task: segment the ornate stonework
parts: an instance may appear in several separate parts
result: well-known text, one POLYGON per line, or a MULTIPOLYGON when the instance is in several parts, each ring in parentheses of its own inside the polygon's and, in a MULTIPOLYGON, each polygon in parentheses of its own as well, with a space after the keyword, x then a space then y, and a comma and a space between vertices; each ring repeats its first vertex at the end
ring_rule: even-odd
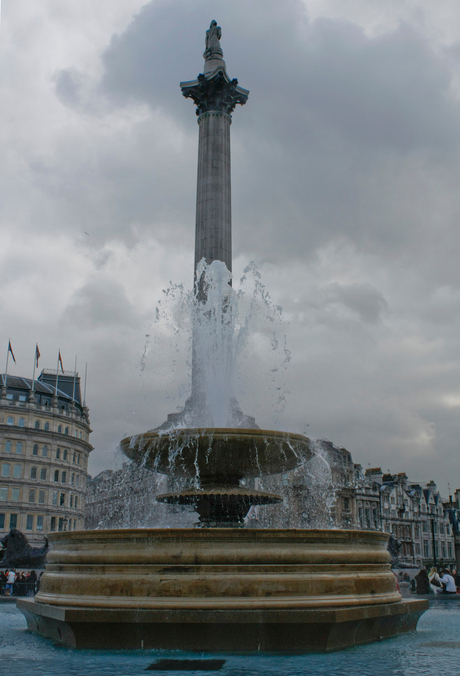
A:
POLYGON ((197 116, 210 111, 217 111, 231 114, 237 104, 243 105, 247 102, 248 96, 248 92, 237 85, 239 80, 235 79, 230 81, 225 71, 219 70, 215 76, 209 79, 203 74, 199 75, 196 81, 189 83, 181 83, 181 87, 184 98, 192 98, 197 107, 196 112, 197 116))

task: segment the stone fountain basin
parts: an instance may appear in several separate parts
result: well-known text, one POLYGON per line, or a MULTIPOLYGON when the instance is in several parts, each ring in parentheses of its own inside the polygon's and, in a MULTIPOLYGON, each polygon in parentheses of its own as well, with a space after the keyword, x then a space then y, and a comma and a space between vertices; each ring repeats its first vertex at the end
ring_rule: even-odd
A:
POLYGON ((311 441, 303 435, 277 431, 227 428, 190 428, 171 431, 163 433, 154 430, 123 439, 120 444, 123 453, 137 464, 157 472, 184 478, 205 477, 233 478, 252 477, 282 473, 293 469, 312 456, 311 441))

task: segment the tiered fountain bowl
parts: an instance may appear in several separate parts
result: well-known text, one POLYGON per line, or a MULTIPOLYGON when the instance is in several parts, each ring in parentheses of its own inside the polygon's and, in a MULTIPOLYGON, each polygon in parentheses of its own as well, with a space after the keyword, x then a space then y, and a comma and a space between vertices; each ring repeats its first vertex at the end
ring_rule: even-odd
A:
POLYGON ((165 435, 153 431, 122 441, 123 451, 136 462, 159 472, 197 479, 194 487, 158 497, 164 502, 193 505, 200 513, 199 525, 213 528, 171 529, 99 530, 51 534, 47 566, 36 599, 18 599, 18 606, 26 616, 29 629, 63 644, 84 648, 150 648, 213 651, 266 651, 299 652, 335 650, 414 630, 419 618, 428 606, 427 601, 402 599, 390 566, 386 533, 364 531, 240 528, 243 516, 251 504, 275 503, 282 498, 241 486, 241 479, 289 470, 311 453, 310 441, 300 435, 255 430, 211 429, 203 430, 180 430, 165 435))
POLYGON ((160 433, 156 430, 124 439, 120 444, 124 454, 137 464, 158 472, 177 477, 193 480, 193 486, 180 491, 156 496, 159 502, 193 506, 199 515, 198 525, 204 527, 241 527, 251 506, 281 503, 283 497, 240 485, 242 480, 289 471, 312 456, 309 439, 299 434, 253 429, 218 428, 194 429, 181 429, 166 433, 160 433))

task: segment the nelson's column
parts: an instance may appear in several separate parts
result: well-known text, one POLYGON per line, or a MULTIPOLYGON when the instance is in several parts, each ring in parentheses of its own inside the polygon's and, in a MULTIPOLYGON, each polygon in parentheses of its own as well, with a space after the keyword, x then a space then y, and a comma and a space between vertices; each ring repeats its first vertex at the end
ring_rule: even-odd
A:
MULTIPOLYGON (((192 99, 196 105, 199 130, 196 213, 195 248, 195 271, 203 258, 209 266, 215 260, 224 262, 228 270, 232 270, 231 170, 230 157, 230 127, 232 120, 231 114, 237 104, 243 105, 247 102, 249 91, 238 86, 238 79, 229 79, 220 42, 222 30, 213 19, 206 33, 206 40, 204 72, 195 80, 180 83, 183 96, 192 99)), ((192 393, 182 412, 169 414, 167 421, 157 429, 166 429, 186 423, 191 426, 202 425, 207 416, 203 409, 205 396, 202 391, 200 371, 194 352, 192 360, 192 393)), ((232 427, 257 428, 254 418, 243 414, 236 401, 232 399, 232 427)))

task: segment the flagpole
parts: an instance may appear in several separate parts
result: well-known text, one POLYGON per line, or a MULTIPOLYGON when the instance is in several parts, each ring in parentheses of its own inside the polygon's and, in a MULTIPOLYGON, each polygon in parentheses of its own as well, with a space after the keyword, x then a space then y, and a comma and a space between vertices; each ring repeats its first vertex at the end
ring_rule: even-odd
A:
POLYGON ((83 407, 86 405, 86 395, 87 377, 87 364, 86 362, 85 369, 85 377, 84 390, 83 407))
POLYGON ((9 359, 10 341, 10 339, 9 339, 7 351, 6 366, 5 371, 5 375, 4 386, 6 389, 7 385, 8 367, 9 359))
POLYGON ((73 401, 75 401, 76 384, 77 368, 77 355, 75 358, 74 381, 73 394, 73 401))
POLYGON ((33 375, 32 382, 32 392, 34 393, 35 374, 37 357, 37 350, 38 344, 36 344, 36 347, 34 355, 33 375))
POLYGON ((58 385, 59 375, 59 366, 60 348, 58 351, 58 356, 56 372, 56 378, 55 393, 56 398, 57 396, 58 385))

